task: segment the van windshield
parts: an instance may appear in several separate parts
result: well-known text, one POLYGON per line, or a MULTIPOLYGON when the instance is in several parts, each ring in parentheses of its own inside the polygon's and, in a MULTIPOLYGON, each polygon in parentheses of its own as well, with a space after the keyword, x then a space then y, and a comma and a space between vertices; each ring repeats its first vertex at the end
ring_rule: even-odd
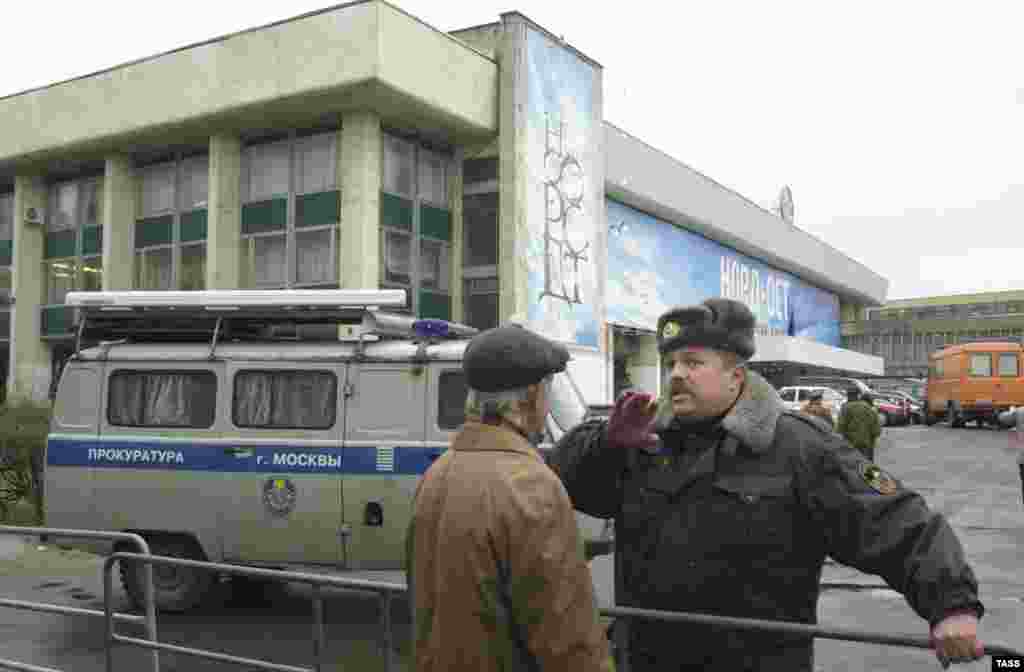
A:
POLYGON ((555 375, 552 383, 550 404, 551 408, 551 416, 562 432, 566 432, 582 422, 587 412, 587 407, 584 399, 570 374, 567 370, 555 375))

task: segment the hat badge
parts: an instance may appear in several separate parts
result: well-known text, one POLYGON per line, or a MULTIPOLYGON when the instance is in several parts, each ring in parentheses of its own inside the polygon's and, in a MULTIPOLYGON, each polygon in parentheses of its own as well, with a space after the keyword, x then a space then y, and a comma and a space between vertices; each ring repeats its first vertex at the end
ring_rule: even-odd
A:
POLYGON ((667 340, 678 336, 681 331, 680 323, 673 321, 669 321, 663 326, 662 333, 662 338, 667 340))

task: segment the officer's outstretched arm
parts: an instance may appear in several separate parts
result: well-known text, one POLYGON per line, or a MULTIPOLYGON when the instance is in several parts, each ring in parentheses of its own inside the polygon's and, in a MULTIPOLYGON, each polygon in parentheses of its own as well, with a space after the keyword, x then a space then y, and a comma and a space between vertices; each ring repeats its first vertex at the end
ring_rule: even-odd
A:
POLYGON ((607 444, 607 422, 603 420, 591 420, 578 425, 563 436, 546 456, 546 461, 560 478, 575 509, 593 517, 606 519, 617 516, 621 503, 622 478, 628 455, 627 450, 617 450, 607 444))
POLYGON ((825 533, 826 552, 840 562, 882 577, 894 589, 902 593, 915 611, 933 625, 947 614, 960 609, 973 609, 981 616, 983 608, 978 598, 978 585, 975 575, 966 561, 962 547, 952 528, 942 515, 930 510, 920 495, 907 489, 893 477, 866 459, 839 437, 832 436, 808 451, 807 470, 802 475, 808 506, 825 533))
POLYGON ((511 501, 505 512, 507 538, 497 540, 500 554, 503 546, 508 551, 507 592, 512 620, 530 653, 534 656, 542 671, 613 670, 607 639, 600 624, 590 571, 586 563, 574 513, 565 490, 548 470, 523 471, 512 477, 511 501))

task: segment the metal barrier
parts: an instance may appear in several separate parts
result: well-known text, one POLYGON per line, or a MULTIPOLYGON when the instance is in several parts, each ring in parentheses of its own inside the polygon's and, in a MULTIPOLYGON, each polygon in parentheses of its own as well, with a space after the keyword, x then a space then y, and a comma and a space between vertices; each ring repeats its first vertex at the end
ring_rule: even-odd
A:
MULTIPOLYGON (((0 526, 0 535, 9 535, 88 539, 111 541, 128 541, 138 546, 142 554, 137 557, 151 557, 149 545, 140 535, 129 533, 34 527, 0 526)), ((118 613, 116 617, 121 621, 144 624, 147 635, 152 642, 157 640, 155 601, 151 565, 147 564, 144 569, 143 584, 146 605, 144 616, 118 613)), ((112 616, 108 609, 102 611, 35 602, 6 599, 0 599, 0 606, 16 609, 76 616, 105 617, 109 623, 112 616)), ((41 667, 4 659, 0 659, 0 667, 29 672, 61 672, 52 668, 41 667)), ((152 672, 159 672, 159 652, 154 650, 152 654, 152 672)), ((104 598, 105 605, 109 604, 109 598, 105 593, 104 598)))
POLYGON ((256 669, 283 672, 321 672, 323 664, 322 658, 324 649, 323 597, 320 590, 322 586, 370 591, 380 594, 382 645, 386 672, 393 672, 394 666, 392 643, 391 603, 394 594, 407 592, 405 584, 399 584, 323 575, 266 569, 167 557, 117 552, 105 559, 103 570, 104 595, 107 635, 105 644, 107 672, 113 672, 112 649, 114 643, 128 644, 158 651, 166 651, 240 665, 246 665, 256 669), (261 660, 159 642, 154 638, 147 640, 117 635, 113 630, 112 596, 112 566, 120 560, 132 560, 151 565, 186 567, 234 575, 260 577, 277 581, 309 584, 313 590, 313 647, 314 667, 310 668, 266 662, 261 660))
MULTIPOLYGON (((0 600, 0 606, 71 615, 103 616, 105 620, 105 659, 107 672, 113 672, 113 645, 118 642, 151 650, 154 672, 159 672, 159 650, 264 670, 283 672, 320 672, 323 668, 324 640, 323 596, 320 588, 327 587, 375 592, 380 596, 381 646, 387 672, 394 672, 393 637, 391 615, 392 597, 407 592, 405 584, 381 582, 334 576, 275 570, 150 555, 146 541, 136 534, 41 528, 0 527, 0 534, 45 535, 113 540, 129 540, 141 547, 143 554, 116 552, 106 558, 103 564, 104 611, 99 611, 12 600, 0 600), (233 575, 259 577, 276 581, 303 583, 311 586, 313 625, 312 642, 314 666, 310 668, 283 664, 159 642, 157 638, 152 578, 152 565, 185 567, 233 575), (146 617, 113 613, 113 565, 120 561, 135 561, 143 564, 146 578, 146 617), (114 632, 114 618, 146 625, 148 639, 124 636, 114 632)), ((931 650, 932 645, 928 638, 908 635, 877 633, 807 624, 622 607, 600 608, 601 616, 618 618, 706 624, 735 629, 745 629, 803 635, 808 637, 916 648, 931 650)), ((1024 656, 1022 652, 1001 644, 985 644, 985 656, 1024 656)), ((29 672, 61 672, 57 670, 0 659, 0 667, 29 672)), ((628 670, 628 655, 626 665, 618 669, 628 670)))
MULTIPOLYGON (((899 634, 878 633, 801 623, 720 616, 686 612, 675 612, 623 607, 612 607, 599 610, 602 615, 629 619, 652 620, 720 626, 724 628, 795 634, 816 638, 933 650, 933 645, 927 637, 899 634)), ((984 643, 985 656, 1024 657, 1024 653, 999 643, 984 643)))

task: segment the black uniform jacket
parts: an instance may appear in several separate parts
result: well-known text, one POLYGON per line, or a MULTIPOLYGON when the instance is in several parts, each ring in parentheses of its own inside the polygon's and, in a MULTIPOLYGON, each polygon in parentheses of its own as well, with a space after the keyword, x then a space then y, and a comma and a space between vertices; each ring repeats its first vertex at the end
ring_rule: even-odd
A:
MULTIPOLYGON (((951 527, 941 515, 929 510, 923 499, 869 462, 819 420, 785 410, 774 388, 750 371, 742 395, 722 420, 694 434, 661 411, 659 417, 660 447, 651 451, 614 449, 606 444, 606 420, 587 421, 564 436, 548 457, 549 465, 559 474, 576 509, 599 518, 615 518, 617 605, 815 623, 820 578, 825 555, 865 572, 879 575, 894 589, 902 593, 916 613, 934 625, 952 610, 971 609, 982 615, 975 576, 951 527)), ((629 625, 630 658, 634 670, 722 669, 808 671, 814 669, 812 640, 793 636, 639 620, 629 625)))

